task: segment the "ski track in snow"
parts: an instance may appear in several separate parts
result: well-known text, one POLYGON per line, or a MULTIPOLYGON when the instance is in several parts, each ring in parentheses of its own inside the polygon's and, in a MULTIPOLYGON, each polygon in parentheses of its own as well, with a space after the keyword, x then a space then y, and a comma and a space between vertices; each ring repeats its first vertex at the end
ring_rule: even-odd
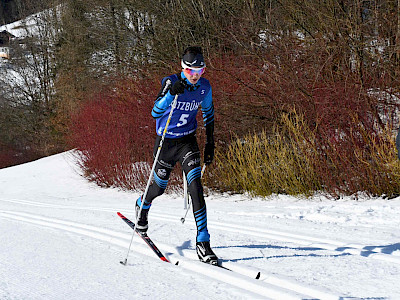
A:
MULTIPOLYGON (((233 272, 220 268, 206 265, 197 261, 197 256, 193 250, 180 248, 154 241, 159 248, 172 263, 179 262, 179 266, 193 272, 216 279, 252 293, 257 297, 266 297, 273 299, 346 299, 321 288, 301 284, 289 278, 272 274, 266 270, 258 269, 251 266, 246 266, 223 259, 221 265, 232 270, 233 272), (261 272, 260 278, 256 281, 255 276, 261 272)), ((259 238, 302 245, 310 248, 332 250, 393 263, 400 264, 400 256, 394 254, 382 253, 382 248, 374 249, 368 246, 357 244, 353 244, 312 236, 281 231, 265 229, 239 225, 232 223, 209 221, 209 228, 218 231, 241 233, 259 238)), ((126 233, 86 224, 54 218, 23 212, 0 210, 0 217, 19 221, 60 230, 89 237, 127 249, 132 236, 126 233)), ((60 205, 20 199, 0 199, 0 201, 16 204, 48 208, 107 212, 115 213, 119 208, 107 207, 76 207, 68 205, 60 205)), ((156 258, 153 252, 135 235, 133 241, 132 251, 156 258)), ((152 213, 152 218, 165 222, 180 223, 179 217, 175 215, 152 213)), ((125 211, 129 211, 133 214, 131 209, 126 208, 125 211)), ((195 223, 190 220, 186 220, 190 223, 195 223)))
MULTIPOLYGON (((197 257, 195 253, 186 249, 177 249, 173 246, 155 242, 160 249, 173 264, 179 261, 179 266, 191 271, 216 279, 252 293, 257 297, 266 297, 273 299, 341 299, 339 297, 317 288, 301 285, 292 280, 287 278, 269 275, 263 270, 259 270, 252 267, 244 267, 233 263, 223 262, 221 265, 232 270, 233 272, 220 268, 204 264, 197 261, 197 257), (254 278, 260 272, 261 276, 258 280, 254 278)), ((106 242, 127 249, 132 235, 94 226, 31 214, 12 211, 0 211, 0 217, 29 223, 44 227, 48 227, 86 236, 106 242)), ((134 245, 131 249, 135 252, 148 256, 155 257, 153 252, 143 244, 141 240, 134 235, 134 245)), ((19 200, 19 201, 12 200, 15 203, 26 204, 44 207, 76 209, 72 207, 53 205, 43 203, 19 200)), ((114 211, 107 208, 79 208, 87 210, 114 211)), ((163 218, 162 221, 168 221, 168 218, 163 218)))
MULTIPOLYGON (((355 244, 350 244, 345 242, 341 242, 337 239, 333 240, 305 235, 296 234, 280 231, 244 226, 231 223, 224 223, 212 221, 208 221, 209 228, 213 228, 215 230, 220 230, 237 233, 241 233, 273 240, 298 244, 312 248, 318 248, 328 250, 332 250, 345 253, 362 256, 374 259, 400 264, 400 252, 384 253, 385 249, 381 247, 372 247, 367 245, 355 244)), ((20 204, 44 207, 48 207, 62 209, 89 210, 115 213, 119 208, 80 207, 76 207, 44 203, 26 200, 14 199, 0 199, 0 201, 6 201, 20 204)), ((179 224, 178 217, 173 215, 152 213, 152 218, 162 221, 165 221, 179 224)), ((186 222, 194 224, 194 220, 186 220, 186 222)), ((132 210, 127 208, 125 211, 132 210)))

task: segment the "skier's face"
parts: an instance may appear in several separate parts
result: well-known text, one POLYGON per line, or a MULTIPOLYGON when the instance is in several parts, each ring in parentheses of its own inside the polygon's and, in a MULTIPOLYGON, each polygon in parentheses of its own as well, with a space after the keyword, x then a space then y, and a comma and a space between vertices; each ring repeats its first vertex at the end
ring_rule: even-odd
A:
POLYGON ((206 68, 192 69, 185 68, 184 71, 184 73, 186 77, 191 84, 196 84, 204 72, 206 68))

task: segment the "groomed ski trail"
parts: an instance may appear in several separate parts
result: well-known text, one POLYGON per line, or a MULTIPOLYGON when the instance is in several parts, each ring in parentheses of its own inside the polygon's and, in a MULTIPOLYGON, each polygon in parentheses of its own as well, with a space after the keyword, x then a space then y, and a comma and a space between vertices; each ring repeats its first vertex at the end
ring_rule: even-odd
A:
MULTIPOLYGON (((370 245, 364 245, 360 244, 343 242, 338 239, 334 240, 295 233, 245 226, 224 222, 224 223, 208 220, 208 227, 216 231, 224 231, 228 232, 241 233, 270 240, 291 243, 311 248, 330 250, 353 255, 357 255, 368 258, 393 263, 400 264, 400 256, 396 255, 396 252, 392 253, 383 253, 381 248, 371 249, 370 245)), ((104 207, 105 208, 96 207, 74 207, 66 205, 60 205, 20 199, 0 199, 0 201, 10 202, 25 205, 29 205, 41 207, 64 209, 101 211, 114 213, 118 209, 124 210, 120 208, 104 207)), ((179 216, 174 215, 164 214, 160 214, 152 212, 151 217, 156 220, 174 223, 181 224, 179 216)), ((194 221, 188 217, 185 223, 194 226, 194 221)), ((132 209, 126 209, 125 212, 132 212, 132 209)))
MULTIPOLYGON (((290 279, 270 274, 267 270, 262 270, 233 263, 223 262, 223 265, 231 269, 233 272, 220 268, 201 263, 197 259, 195 252, 187 249, 179 249, 179 251, 173 246, 157 242, 157 245, 173 263, 179 262, 178 267, 218 280, 247 291, 258 298, 272 299, 344 299, 325 290, 300 284, 290 279), (258 280, 250 277, 261 271, 261 276, 258 280)), ((0 217, 6 219, 29 223, 37 226, 55 229, 74 234, 78 234, 99 240, 126 249, 131 238, 131 234, 124 232, 120 232, 95 226, 32 214, 20 212, 0 210, 0 217)), ((156 258, 153 252, 146 246, 143 243, 139 237, 135 236, 133 251, 142 255, 150 256, 156 258)), ((37 202, 33 204, 46 206, 48 204, 37 202)), ((104 210, 108 211, 108 207, 104 210)))

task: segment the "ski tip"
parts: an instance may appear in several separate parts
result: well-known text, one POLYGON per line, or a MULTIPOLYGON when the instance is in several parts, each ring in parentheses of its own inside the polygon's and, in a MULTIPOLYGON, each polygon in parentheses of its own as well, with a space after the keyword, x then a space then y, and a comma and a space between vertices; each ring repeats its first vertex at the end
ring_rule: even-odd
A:
POLYGON ((261 275, 261 273, 259 271, 258 273, 255 278, 255 279, 259 279, 261 275))
POLYGON ((179 261, 176 261, 175 265, 178 265, 179 263, 179 261))
POLYGON ((167 258, 163 257, 160 257, 161 260, 166 262, 170 262, 167 258))
POLYGON ((117 215, 122 218, 124 218, 126 217, 119 212, 117 212, 117 215))

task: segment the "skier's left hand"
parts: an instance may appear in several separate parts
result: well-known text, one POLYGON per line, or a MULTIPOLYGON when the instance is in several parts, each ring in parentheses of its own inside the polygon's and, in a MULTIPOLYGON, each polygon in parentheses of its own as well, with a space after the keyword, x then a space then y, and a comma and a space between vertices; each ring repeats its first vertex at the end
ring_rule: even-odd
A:
POLYGON ((213 160, 214 156, 214 151, 215 147, 214 143, 206 143, 205 147, 204 156, 204 163, 207 165, 211 164, 213 160))

